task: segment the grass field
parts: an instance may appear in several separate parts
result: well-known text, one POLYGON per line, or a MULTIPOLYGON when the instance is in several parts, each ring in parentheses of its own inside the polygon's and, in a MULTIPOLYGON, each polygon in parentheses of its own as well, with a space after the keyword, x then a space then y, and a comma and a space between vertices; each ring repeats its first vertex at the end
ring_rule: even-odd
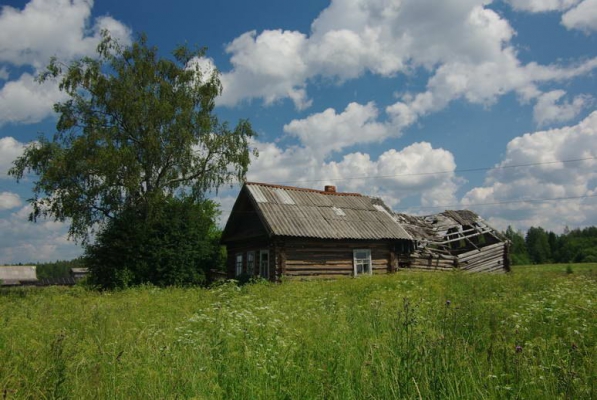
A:
POLYGON ((287 282, 278 285, 261 283, 239 287, 229 283, 213 289, 159 289, 146 287, 111 293, 99 293, 79 288, 40 288, 9 290, 0 293, 0 398, 145 399, 197 398, 202 399, 367 399, 447 399, 515 399, 597 399, 597 264, 518 267, 509 275, 399 272, 393 275, 331 281, 287 282))

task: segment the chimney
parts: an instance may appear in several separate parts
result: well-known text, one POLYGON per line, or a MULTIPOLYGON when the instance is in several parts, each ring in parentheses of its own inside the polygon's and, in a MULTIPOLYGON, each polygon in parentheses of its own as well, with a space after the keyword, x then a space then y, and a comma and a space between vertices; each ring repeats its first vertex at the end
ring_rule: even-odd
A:
POLYGON ((327 185, 324 187, 324 191, 330 193, 336 193, 336 186, 331 185, 327 185))

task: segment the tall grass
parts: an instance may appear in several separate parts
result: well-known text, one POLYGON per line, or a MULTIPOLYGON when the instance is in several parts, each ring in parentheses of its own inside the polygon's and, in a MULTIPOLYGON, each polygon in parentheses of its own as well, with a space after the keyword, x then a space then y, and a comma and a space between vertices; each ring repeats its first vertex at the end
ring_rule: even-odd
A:
POLYGON ((77 288, 53 288, 5 291, 0 294, 0 398, 124 398, 217 398, 263 399, 464 398, 571 398, 597 398, 597 265, 572 266, 573 274, 561 266, 519 267, 510 275, 473 275, 458 273, 428 273, 402 272, 392 275, 330 281, 288 282, 279 285, 263 283, 239 287, 229 283, 213 289, 160 289, 146 287, 111 293, 99 293, 77 288))

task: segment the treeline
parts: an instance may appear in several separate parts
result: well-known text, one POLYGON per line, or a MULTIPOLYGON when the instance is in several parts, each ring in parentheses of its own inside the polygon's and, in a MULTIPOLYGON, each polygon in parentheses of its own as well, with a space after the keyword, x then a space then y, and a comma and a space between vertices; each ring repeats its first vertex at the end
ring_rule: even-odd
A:
POLYGON ((36 265, 36 273, 38 279, 43 279, 58 278, 69 277, 71 274, 71 268, 81 268, 85 267, 84 262, 82 258, 77 258, 72 260, 60 260, 53 262, 37 263, 32 265, 36 265))
POLYGON ((513 265, 557 263, 586 263, 597 262, 597 227, 592 227, 570 230, 566 228, 563 234, 559 235, 553 232, 544 229, 540 227, 531 227, 523 237, 523 232, 515 231, 510 225, 503 234, 512 242, 511 251, 511 260, 513 265))

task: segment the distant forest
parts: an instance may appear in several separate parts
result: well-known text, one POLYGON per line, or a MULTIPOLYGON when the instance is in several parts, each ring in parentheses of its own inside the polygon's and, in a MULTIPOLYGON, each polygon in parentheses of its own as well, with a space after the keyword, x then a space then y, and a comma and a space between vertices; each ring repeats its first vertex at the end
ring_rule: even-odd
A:
POLYGON ((562 234, 558 235, 551 231, 547 231, 540 227, 531 227, 523 237, 523 232, 517 232, 509 226, 504 235, 512 242, 511 251, 511 259, 513 265, 556 263, 592 263, 597 262, 597 227, 590 227, 582 229, 575 229, 571 230, 566 228, 562 234))

